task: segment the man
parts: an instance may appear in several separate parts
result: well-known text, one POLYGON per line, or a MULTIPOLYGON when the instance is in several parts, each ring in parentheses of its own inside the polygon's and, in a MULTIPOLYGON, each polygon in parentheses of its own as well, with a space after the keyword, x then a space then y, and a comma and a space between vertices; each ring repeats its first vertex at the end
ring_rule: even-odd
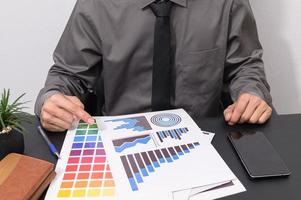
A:
POLYGON ((144 0, 78 0, 74 10, 60 41, 54 53, 54 66, 50 69, 45 86, 41 91, 36 102, 35 111, 40 117, 42 125, 50 131, 62 131, 70 128, 73 121, 80 119, 93 124, 93 119, 84 109, 83 100, 88 92, 96 93, 104 98, 100 107, 103 115, 115 115, 173 108, 183 108, 196 120, 203 116, 215 116, 224 111, 225 121, 231 125, 238 123, 265 123, 271 115, 271 98, 265 76, 262 58, 262 49, 258 39, 255 21, 248 0, 174 0, 166 1, 144 0), (228 90, 234 103, 229 106, 223 111, 220 103, 223 90, 228 90))

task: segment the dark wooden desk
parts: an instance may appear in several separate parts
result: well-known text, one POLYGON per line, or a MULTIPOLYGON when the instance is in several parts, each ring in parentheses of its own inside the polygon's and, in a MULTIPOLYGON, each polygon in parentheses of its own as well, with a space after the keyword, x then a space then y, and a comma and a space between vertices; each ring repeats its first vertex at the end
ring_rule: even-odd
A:
MULTIPOLYGON (((280 200, 296 200, 301 199, 301 114, 296 115, 286 115, 274 116, 266 125, 243 125, 231 127, 227 126, 223 120, 223 118, 207 118, 198 122, 198 124, 202 129, 216 133, 213 143, 214 146, 221 155, 225 161, 247 189, 246 192, 223 198, 226 200, 248 200, 246 199, 255 200, 267 199, 280 200), (259 130, 264 132, 267 137, 292 171, 292 175, 287 178, 278 178, 259 180, 253 180, 249 179, 247 174, 244 169, 226 136, 230 130, 259 130)), ((56 159, 50 152, 47 146, 40 135, 38 133, 36 129, 38 122, 35 118, 33 124, 26 124, 25 126, 29 131, 31 133, 25 136, 25 154, 31 156, 49 161, 56 164, 56 159)), ((49 133, 49 136, 52 142, 60 149, 63 143, 65 133, 49 133)))

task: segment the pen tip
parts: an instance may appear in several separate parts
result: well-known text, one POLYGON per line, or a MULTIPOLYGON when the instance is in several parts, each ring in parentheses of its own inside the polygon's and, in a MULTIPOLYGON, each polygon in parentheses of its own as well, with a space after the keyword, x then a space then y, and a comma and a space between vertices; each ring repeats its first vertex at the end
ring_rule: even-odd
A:
POLYGON ((57 159, 61 159, 60 155, 57 153, 54 154, 59 158, 57 159))

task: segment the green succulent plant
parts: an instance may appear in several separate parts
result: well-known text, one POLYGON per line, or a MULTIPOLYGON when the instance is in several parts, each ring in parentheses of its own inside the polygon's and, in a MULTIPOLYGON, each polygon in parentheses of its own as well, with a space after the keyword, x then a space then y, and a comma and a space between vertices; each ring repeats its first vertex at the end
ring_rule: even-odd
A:
POLYGON ((21 123, 25 121, 27 122, 29 121, 28 116, 29 115, 21 111, 24 110, 22 109, 28 108, 23 105, 29 102, 28 101, 24 102, 20 102, 21 98, 26 94, 24 93, 14 100, 12 104, 9 104, 10 93, 10 89, 6 90, 7 89, 4 89, 2 95, 1 93, 0 106, 0 134, 7 134, 11 132, 14 129, 22 133, 25 133, 26 131, 22 125, 21 123))

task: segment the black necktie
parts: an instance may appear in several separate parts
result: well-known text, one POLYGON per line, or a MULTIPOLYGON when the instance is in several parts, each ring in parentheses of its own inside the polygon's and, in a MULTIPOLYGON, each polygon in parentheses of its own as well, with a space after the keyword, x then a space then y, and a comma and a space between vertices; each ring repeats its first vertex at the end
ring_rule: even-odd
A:
POLYGON ((154 45, 153 68, 152 96, 152 110, 155 111, 169 109, 170 107, 170 83, 171 72, 170 70, 171 66, 171 62, 170 31, 170 18, 169 18, 172 5, 172 2, 168 1, 161 1, 150 4, 150 7, 156 17, 155 31, 154 38, 154 45))

